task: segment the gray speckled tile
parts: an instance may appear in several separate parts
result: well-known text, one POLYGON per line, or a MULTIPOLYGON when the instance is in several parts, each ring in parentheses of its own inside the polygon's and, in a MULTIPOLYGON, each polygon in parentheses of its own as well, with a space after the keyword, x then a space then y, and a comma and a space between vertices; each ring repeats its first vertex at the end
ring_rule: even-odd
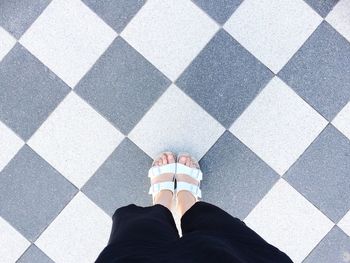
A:
POLYGON ((6 124, 25 140, 29 138, 67 94, 71 89, 61 80, 46 67, 19 44, 17 44, 7 55, 0 64, 0 120, 6 124))
POLYGON ((255 206, 265 195, 271 188, 276 181, 281 177, 250 150, 228 131, 226 131, 200 161, 201 168, 203 172, 203 179, 201 187, 204 201, 208 201, 226 210, 234 216, 243 220, 255 206))
POLYGON ((323 17, 326 17, 327 15, 332 9, 339 1, 340 0, 303 0, 306 2, 316 11, 323 17))
POLYGON ((326 118, 330 120, 341 110, 350 99, 350 43, 326 22, 323 22, 294 56, 280 72, 278 75, 303 98, 326 118))
POLYGON ((105 1, 95 0, 81 0, 95 12, 108 24, 119 33, 122 31, 129 22, 135 15, 144 4, 145 4, 146 0, 109 0, 105 1))
POLYGON ((322 240, 303 262, 304 263, 338 263, 344 262, 342 263, 350 262, 350 237, 345 234, 339 227, 335 226, 331 230, 322 240))
POLYGON ((122 142, 105 162, 89 180, 82 189, 83 194, 84 193, 107 213, 111 216, 117 208, 132 203, 143 206, 147 206, 152 204, 151 196, 148 195, 149 181, 147 174, 152 162, 151 158, 140 149, 132 142, 126 138, 122 142))
POLYGON ((224 126, 228 129, 233 122, 238 117, 273 76, 273 73, 269 70, 245 49, 225 31, 220 30, 185 71, 176 82, 178 86, 224 126))
POLYGON ((0 198, 1 202, 0 211, 0 216, 6 220, 28 239, 32 241, 36 239, 39 235, 51 222, 72 198, 77 191, 75 187, 45 161, 28 146, 24 146, 19 152, 3 170, 0 174, 0 198))
POLYGON ((35 20, 42 12, 51 1, 52 0, 16 0, 14 1, 1 1, 0 6, 0 25, 8 31, 18 39, 20 38, 22 34, 26 31, 35 20))
POLYGON ((328 125, 326 128, 297 161, 287 172, 284 177, 291 185, 301 193, 312 203, 336 223, 343 217, 350 207, 350 182, 349 178, 350 164, 350 141, 332 125, 328 125))
POLYGON ((31 245, 19 259, 16 263, 54 263, 54 261, 50 259, 47 255, 34 245, 31 245))
POLYGON ((205 12, 219 23, 223 25, 226 21, 238 7, 243 1, 244 0, 191 0, 195 3, 205 11, 205 12))
POLYGON ((171 83, 167 78, 119 36, 111 45, 89 72, 76 86, 75 91, 124 133, 127 134, 142 117, 145 113, 167 88, 171 83))

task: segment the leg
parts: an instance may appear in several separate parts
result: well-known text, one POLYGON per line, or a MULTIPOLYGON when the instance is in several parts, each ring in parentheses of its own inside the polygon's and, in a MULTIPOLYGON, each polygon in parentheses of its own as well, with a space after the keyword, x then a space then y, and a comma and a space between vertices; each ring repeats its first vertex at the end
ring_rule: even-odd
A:
POLYGON ((177 240, 179 236, 174 219, 169 209, 162 205, 158 204, 147 207, 143 207, 132 204, 117 209, 113 216, 113 224, 109 244, 114 243, 120 243, 127 244, 125 243, 138 244, 142 243, 151 244, 157 244, 177 240))
MULTIPOLYGON (((132 204, 118 209, 113 216, 113 227, 110 242, 121 241, 140 241, 155 242, 157 243, 172 240, 179 238, 178 232, 170 210, 171 208, 173 197, 173 193, 169 190, 162 190, 154 196, 154 205, 149 207, 141 207, 132 204)), ((153 166, 159 166, 166 165, 175 162, 175 156, 169 152, 163 154, 153 161, 153 166)), ((172 181, 173 177, 172 173, 164 174, 159 177, 152 178, 151 184, 153 184, 165 181, 172 181)))
MULTIPOLYGON (((177 195, 177 210, 180 217, 189 209, 196 203, 196 198, 190 192, 186 191, 179 191, 177 195)), ((179 163, 180 163, 193 168, 198 166, 192 161, 191 157, 187 156, 181 156, 179 159, 179 163)), ((186 175, 181 174, 177 174, 177 180, 185 182, 196 185, 198 184, 198 181, 186 175)))
POLYGON ((201 201, 196 203, 181 217, 181 225, 183 237, 188 237, 192 235, 199 235, 212 236, 219 239, 229 246, 236 248, 243 254, 247 253, 248 258, 255 258, 254 262, 269 262, 292 263, 289 257, 281 251, 267 242, 254 231, 247 226, 244 222, 239 219, 232 216, 220 208, 206 202, 201 201))
MULTIPOLYGON (((170 210, 171 210, 171 206, 173 198, 173 194, 171 191, 167 190, 162 190, 156 195, 154 200, 154 204, 159 204, 164 206, 170 210)), ((160 166, 172 163, 176 162, 175 161, 175 156, 169 153, 168 154, 164 153, 158 159, 154 161, 154 166, 160 166)), ((174 174, 165 174, 160 177, 151 179, 151 184, 153 184, 165 181, 172 181, 173 175, 174 174)))
POLYGON ((207 202, 199 201, 194 204, 181 218, 181 224, 183 235, 195 231, 211 231, 220 232, 228 234, 228 231, 234 231, 236 235, 239 232, 236 229, 240 230, 242 226, 245 226, 245 223, 238 219, 232 216, 220 208, 207 202))

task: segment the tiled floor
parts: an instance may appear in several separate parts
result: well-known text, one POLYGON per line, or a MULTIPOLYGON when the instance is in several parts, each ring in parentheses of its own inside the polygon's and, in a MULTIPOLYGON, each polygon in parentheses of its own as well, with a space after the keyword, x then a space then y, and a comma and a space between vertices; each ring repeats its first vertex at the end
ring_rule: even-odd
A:
POLYGON ((131 203, 146 206, 151 204, 147 171, 154 156, 162 150, 189 151, 200 160, 204 174, 202 188, 204 200, 218 205, 245 222, 267 240, 289 254, 295 262, 320 263, 350 263, 350 0, 165 0, 122 0, 110 1, 88 0, 19 0, 0 2, 0 262, 41 263, 92 262, 107 242, 111 225, 111 216, 116 208, 131 203))

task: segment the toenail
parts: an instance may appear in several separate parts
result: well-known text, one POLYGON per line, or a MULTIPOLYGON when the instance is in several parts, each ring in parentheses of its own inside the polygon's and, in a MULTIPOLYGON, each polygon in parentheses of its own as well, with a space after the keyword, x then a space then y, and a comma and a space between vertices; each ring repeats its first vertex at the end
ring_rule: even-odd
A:
POLYGON ((186 162, 187 158, 186 156, 182 156, 179 161, 184 162, 186 162))

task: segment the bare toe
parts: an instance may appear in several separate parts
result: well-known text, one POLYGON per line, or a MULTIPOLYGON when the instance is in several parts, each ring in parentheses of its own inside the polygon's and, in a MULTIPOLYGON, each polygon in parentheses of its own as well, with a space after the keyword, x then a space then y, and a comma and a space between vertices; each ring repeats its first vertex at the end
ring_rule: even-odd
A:
POLYGON ((185 156, 181 156, 179 159, 179 163, 186 165, 187 157, 185 156))
POLYGON ((162 156, 162 162, 164 165, 168 163, 167 156, 168 155, 164 154, 162 156))
POLYGON ((186 157, 187 159, 186 160, 186 164, 185 165, 190 167, 191 163, 191 158, 190 157, 186 157))
POLYGON ((160 166, 163 165, 163 162, 161 157, 158 161, 158 165, 160 166))
POLYGON ((175 162, 175 158, 174 158, 173 154, 169 153, 170 154, 167 154, 168 163, 174 163, 175 162))
POLYGON ((192 168, 196 168, 197 167, 196 163, 192 160, 191 159, 190 167, 192 168))

